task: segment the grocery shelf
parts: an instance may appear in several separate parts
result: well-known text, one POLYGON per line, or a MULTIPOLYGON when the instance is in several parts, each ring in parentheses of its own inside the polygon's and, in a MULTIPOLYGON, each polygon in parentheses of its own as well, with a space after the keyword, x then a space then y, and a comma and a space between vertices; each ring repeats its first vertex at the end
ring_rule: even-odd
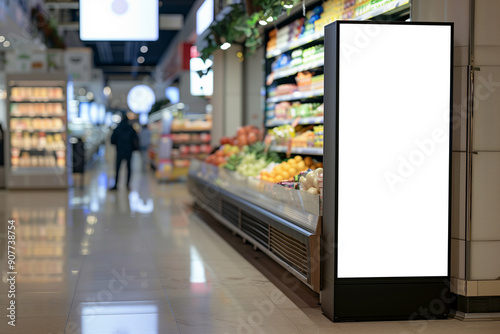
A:
POLYGON ((36 113, 28 114, 11 113, 11 118, 16 118, 27 117, 31 118, 32 117, 38 117, 43 118, 52 117, 56 118, 66 116, 63 114, 34 114, 36 113))
POLYGON ((10 129, 11 132, 42 132, 59 133, 63 133, 65 130, 65 128, 55 129, 41 129, 27 128, 23 129, 19 128, 13 128, 15 129, 10 129))
MULTIPOLYGON (((306 117, 300 118, 298 124, 303 125, 323 124, 324 120, 324 116, 318 116, 314 117, 306 117)), ((273 127, 277 126, 290 124, 294 123, 295 119, 284 119, 286 120, 278 119, 271 119, 266 121, 265 126, 268 127, 273 127)))
POLYGON ((41 175, 53 175, 55 171, 56 172, 64 172, 66 169, 66 167, 56 167, 58 166, 46 167, 35 166, 25 167, 20 167, 12 166, 11 170, 13 174, 20 174, 41 175))
POLYGON ((374 17, 384 14, 385 14, 390 11, 397 8, 399 10, 405 9, 410 7, 409 2, 409 0, 405 1, 394 1, 383 6, 379 8, 366 13, 356 17, 352 20, 362 21, 363 20, 367 20, 374 17))
MULTIPOLYGON (((317 155, 323 155, 323 148, 311 147, 292 147, 291 149, 291 153, 294 154, 298 154, 317 155)), ((288 150, 287 146, 282 146, 274 145, 270 147, 270 150, 275 152, 279 152, 283 153, 288 151, 288 150)))
POLYGON ((65 102, 65 99, 59 99, 41 98, 32 98, 28 99, 24 98, 19 98, 11 97, 10 101, 16 103, 58 103, 65 102))
POLYGON ((279 48, 274 49, 266 53, 266 57, 267 59, 275 57, 280 55, 285 52, 299 47, 312 42, 320 39, 324 37, 324 31, 322 30, 323 31, 316 32, 307 36, 292 42, 288 43, 285 47, 279 48))
POLYGON ((320 59, 297 66, 295 66, 291 68, 279 69, 274 71, 274 78, 275 80, 293 75, 297 73, 315 68, 324 66, 324 59, 322 56, 321 59, 320 59))
POLYGON ((275 103, 279 102, 297 100, 315 97, 322 97, 324 94, 324 89, 316 89, 318 90, 313 90, 309 91, 301 92, 298 91, 291 94, 277 96, 271 97, 266 100, 266 103, 275 103))
POLYGON ((37 148, 15 147, 11 147, 11 151, 16 150, 24 151, 43 152, 52 152, 63 151, 67 148, 54 149, 38 148, 37 148))

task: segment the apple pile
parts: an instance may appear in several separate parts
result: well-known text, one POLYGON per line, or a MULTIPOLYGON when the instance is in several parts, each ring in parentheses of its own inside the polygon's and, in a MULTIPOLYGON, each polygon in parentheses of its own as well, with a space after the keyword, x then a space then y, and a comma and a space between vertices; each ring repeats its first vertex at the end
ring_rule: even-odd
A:
POLYGON ((222 137, 220 141, 221 146, 222 145, 226 144, 235 145, 240 148, 247 145, 250 145, 258 141, 261 141, 263 137, 262 131, 255 126, 251 125, 247 125, 238 128, 236 136, 232 137, 222 137))

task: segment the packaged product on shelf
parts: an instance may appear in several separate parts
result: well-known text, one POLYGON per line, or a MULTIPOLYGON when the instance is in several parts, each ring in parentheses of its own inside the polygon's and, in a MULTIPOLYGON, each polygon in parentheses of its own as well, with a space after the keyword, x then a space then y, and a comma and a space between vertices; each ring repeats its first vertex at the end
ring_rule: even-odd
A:
POLYGON ((285 26, 281 28, 280 28, 277 33, 276 47, 280 49, 285 48, 289 42, 289 40, 290 26, 285 26))
POLYGON ((286 67, 290 64, 291 60, 291 57, 287 54, 283 54, 275 60, 272 64, 271 66, 273 71, 286 67))
POLYGON ((30 134, 31 133, 25 132, 23 134, 23 145, 22 145, 24 149, 31 149, 32 142, 30 134))
POLYGON ((62 129, 64 125, 63 124, 62 119, 58 118, 55 118, 51 120, 53 121, 52 128, 57 129, 62 129))
POLYGON ((276 89, 276 96, 287 95, 289 95, 297 91, 297 85, 293 84, 281 84, 283 85, 278 85, 276 89))
POLYGON ((291 106, 291 103, 289 102, 281 102, 275 105, 274 113, 274 117, 277 119, 287 119, 287 113, 291 106))
POLYGON ((64 140, 63 142, 62 135, 60 133, 56 133, 55 135, 54 133, 54 149, 59 150, 64 149, 65 147, 64 140))
POLYGON ((298 72, 295 78, 297 85, 299 91, 306 91, 310 90, 310 87, 313 74, 311 72, 306 71, 302 72, 298 72))
POLYGON ((300 65, 303 63, 302 52, 304 50, 300 49, 296 49, 298 50, 294 50, 291 54, 291 58, 290 65, 291 67, 295 67, 300 65))
POLYGON ((31 147, 35 149, 41 148, 40 147, 39 137, 36 132, 31 135, 31 147))
POLYGON ((314 134, 312 131, 308 130, 298 135, 292 139, 292 147, 313 147, 314 145, 314 134))
POLYGON ((290 24, 289 37, 289 41, 287 42, 294 42, 299 40, 301 35, 303 24, 304 26, 304 18, 299 18, 290 24))
POLYGON ((191 134, 190 139, 190 141, 194 142, 198 142, 202 140, 200 138, 200 134, 191 134))
POLYGON ((211 138, 211 135, 208 133, 202 133, 200 136, 200 141, 205 143, 210 142, 211 138))
POLYGON ((319 125, 314 127, 314 147, 323 147, 323 125, 319 125))
POLYGON ((200 146, 198 145, 190 145, 189 150, 190 153, 195 154, 199 154, 200 152, 200 146))
POLYGON ((268 35, 269 37, 269 39, 267 45, 267 49, 268 51, 272 50, 276 48, 277 41, 276 37, 277 33, 277 29, 274 29, 270 31, 268 35))
POLYGON ((22 152, 19 161, 19 166, 24 167, 28 167, 30 164, 30 154, 27 152, 22 152))
POLYGON ((11 158, 11 165, 14 167, 18 167, 19 163, 19 156, 14 156, 14 154, 11 158))
POLYGON ((295 130, 291 125, 287 124, 286 125, 282 125, 274 128, 269 131, 269 132, 275 139, 277 145, 286 145, 288 140, 291 138, 295 137, 295 130))
POLYGON ((311 78, 311 90, 317 90, 324 89, 324 74, 320 74, 322 75, 317 75, 311 78))
POLYGON ((58 167, 65 167, 66 165, 65 152, 63 151, 58 151, 56 152, 57 158, 57 162, 56 162, 58 167))

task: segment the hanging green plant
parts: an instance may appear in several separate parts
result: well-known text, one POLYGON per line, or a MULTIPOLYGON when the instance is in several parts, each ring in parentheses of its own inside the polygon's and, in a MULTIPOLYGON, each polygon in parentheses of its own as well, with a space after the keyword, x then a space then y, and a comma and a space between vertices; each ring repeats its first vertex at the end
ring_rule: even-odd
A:
POLYGON ((262 39, 258 27, 259 24, 266 24, 275 20, 284 13, 289 14, 290 10, 299 0, 247 0, 245 4, 241 3, 228 5, 223 9, 222 18, 213 22, 209 29, 209 33, 205 40, 205 47, 200 51, 202 60, 206 60, 214 52, 225 43, 243 43, 247 49, 247 56, 252 55, 262 43, 262 39))

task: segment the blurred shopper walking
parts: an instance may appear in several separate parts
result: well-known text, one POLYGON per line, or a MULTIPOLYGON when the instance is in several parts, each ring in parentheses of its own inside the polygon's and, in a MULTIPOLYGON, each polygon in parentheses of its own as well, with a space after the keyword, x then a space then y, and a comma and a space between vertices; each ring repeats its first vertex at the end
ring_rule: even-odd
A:
POLYGON ((142 161, 143 171, 147 171, 148 169, 149 161, 148 156, 148 152, 149 146, 151 142, 151 132, 149 129, 147 124, 143 126, 141 131, 139 134, 139 140, 141 156, 142 161))
POLYGON ((112 134, 111 139, 111 144, 116 145, 116 164, 115 185, 109 190, 116 190, 118 185, 119 173, 120 167, 123 160, 125 160, 127 165, 127 180, 126 184, 129 191, 130 189, 131 167, 131 160, 133 151, 139 149, 139 139, 137 133, 129 123, 126 114, 123 114, 121 121, 112 134))

